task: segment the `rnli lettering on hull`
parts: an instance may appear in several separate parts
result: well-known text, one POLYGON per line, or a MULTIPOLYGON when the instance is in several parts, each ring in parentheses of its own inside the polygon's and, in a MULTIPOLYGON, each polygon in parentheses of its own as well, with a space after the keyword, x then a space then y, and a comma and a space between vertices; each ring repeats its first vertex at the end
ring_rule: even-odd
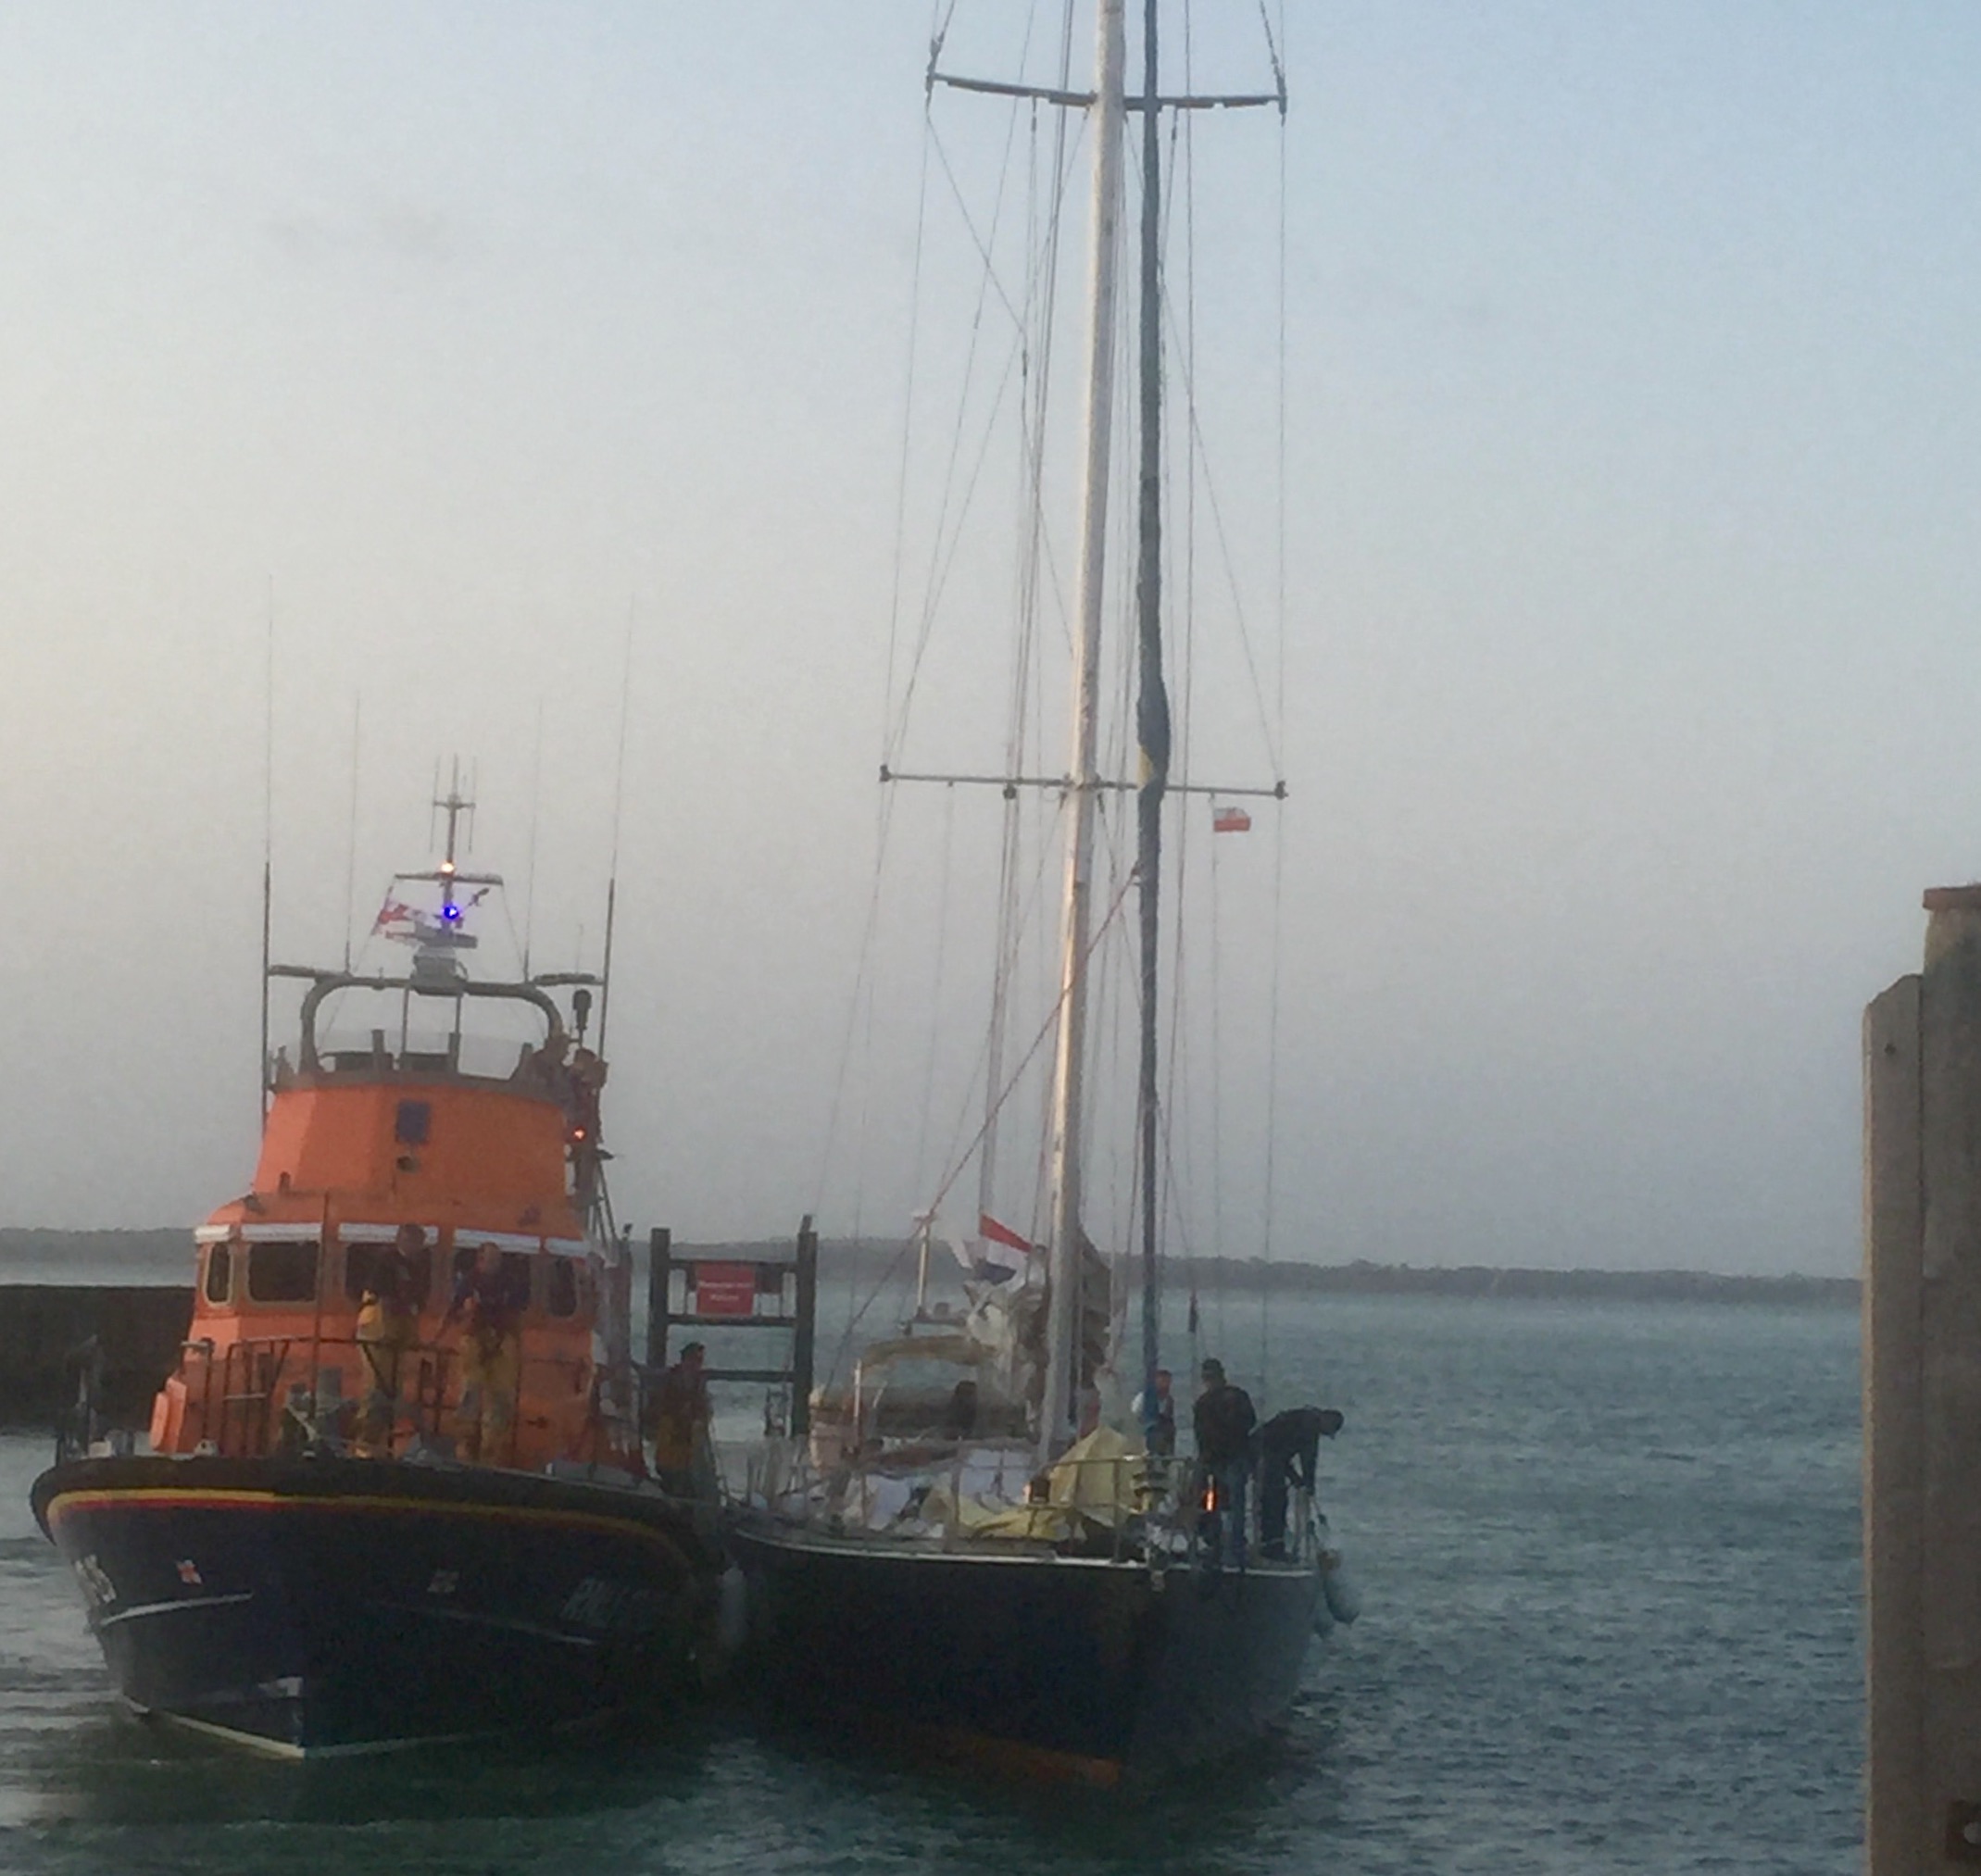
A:
POLYGON ((562 1620, 597 1632, 633 1634, 650 1633, 659 1625, 660 1612, 651 1592, 633 1585, 588 1575, 576 1586, 558 1612, 562 1620))

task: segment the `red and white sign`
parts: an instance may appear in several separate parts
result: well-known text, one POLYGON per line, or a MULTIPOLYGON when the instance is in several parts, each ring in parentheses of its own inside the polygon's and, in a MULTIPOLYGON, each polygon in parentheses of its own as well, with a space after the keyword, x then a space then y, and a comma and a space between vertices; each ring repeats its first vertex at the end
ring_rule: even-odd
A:
POLYGON ((699 1315, 746 1317, 754 1314, 758 1273, 755 1265, 744 1263, 697 1263, 694 1268, 695 1312, 699 1315))

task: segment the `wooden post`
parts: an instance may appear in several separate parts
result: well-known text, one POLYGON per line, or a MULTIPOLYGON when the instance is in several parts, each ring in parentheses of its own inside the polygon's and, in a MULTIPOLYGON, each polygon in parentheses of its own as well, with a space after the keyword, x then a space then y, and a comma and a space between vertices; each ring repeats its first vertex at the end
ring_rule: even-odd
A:
POLYGON ((650 1231, 647 1292, 647 1326, 646 1367, 654 1373, 664 1371, 667 1362, 670 1309, 669 1301, 671 1267, 671 1236, 670 1228, 655 1227, 650 1231))
POLYGON ((618 1239, 615 1257, 607 1274, 611 1286, 610 1333, 608 1355, 614 1373, 630 1379, 632 1368, 631 1344, 632 1340, 631 1315, 633 1305, 633 1253, 632 1232, 629 1226, 618 1239))
POLYGON ((811 1215, 803 1217, 796 1242, 796 1320, 792 1357, 792 1391, 790 1432, 801 1439, 809 1433, 809 1402, 813 1385, 815 1356, 815 1323, 817 1283, 817 1237, 811 1215))
POLYGON ((1904 1876, 1924 1867, 1920 1574, 1921 1519, 1921 1264, 1924 1195, 1921 1157, 1920 977, 1902 978, 1866 1008, 1863 1032, 1865 1110, 1864 1223, 1865 1260, 1862 1302, 1864 1471, 1863 1507, 1868 1697, 1867 1861, 1872 1876, 1904 1876))
POLYGON ((1908 1876, 1981 1864, 1981 885, 1929 891, 1925 972, 1891 987, 1866 1012, 1865 1523, 1869 1718, 1867 1846, 1871 1876, 1908 1876))

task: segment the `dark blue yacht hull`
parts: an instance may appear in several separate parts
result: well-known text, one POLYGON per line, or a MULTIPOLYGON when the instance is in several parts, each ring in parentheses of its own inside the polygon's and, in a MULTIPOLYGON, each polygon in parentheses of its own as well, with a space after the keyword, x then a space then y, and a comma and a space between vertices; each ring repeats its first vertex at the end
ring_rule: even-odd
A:
POLYGON ((1254 1740, 1282 1717, 1297 1691, 1322 1592, 1313 1568, 1266 1563, 1246 1570, 1206 1571, 1026 1551, 958 1550, 826 1534, 759 1518, 737 1523, 729 1539, 750 1589, 750 1669, 767 1696, 896 1745, 1101 1784, 1222 1757, 1254 1740))

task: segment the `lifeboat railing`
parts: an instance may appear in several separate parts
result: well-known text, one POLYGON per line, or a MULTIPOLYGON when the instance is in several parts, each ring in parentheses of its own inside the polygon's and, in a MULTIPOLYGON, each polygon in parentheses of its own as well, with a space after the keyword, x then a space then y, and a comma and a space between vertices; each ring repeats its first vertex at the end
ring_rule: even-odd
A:
MULTIPOLYGON (((456 1457, 466 1431, 459 1345, 433 1340, 386 1345, 352 1335, 291 1335, 238 1339, 219 1345, 207 1338, 182 1343, 178 1376, 186 1387, 186 1416, 197 1415, 198 1450, 230 1457, 317 1449, 381 1457, 421 1448, 437 1457, 456 1457), (370 1352, 389 1346, 396 1353, 388 1425, 375 1424, 382 1392, 370 1352)), ((578 1357, 521 1353, 506 1415, 494 1416, 503 1429, 497 1450, 476 1452, 473 1462, 520 1469, 539 1459, 583 1457, 553 1450, 551 1418, 529 1410, 545 1400, 584 1399, 584 1425, 598 1417, 597 1382, 590 1364, 578 1357)))
POLYGON ((304 996, 300 1014, 299 1067, 304 1073, 317 1073, 321 1067, 316 1020, 325 999, 339 992, 352 989, 382 992, 395 991, 430 997, 491 999, 528 1003, 544 1015, 550 1035, 563 1032, 563 1017, 545 986, 575 983, 592 985, 601 981, 583 973, 560 973, 525 982, 490 982, 450 978, 440 982, 418 976, 367 975, 300 966, 272 965, 269 976, 306 980, 311 986, 304 996))

